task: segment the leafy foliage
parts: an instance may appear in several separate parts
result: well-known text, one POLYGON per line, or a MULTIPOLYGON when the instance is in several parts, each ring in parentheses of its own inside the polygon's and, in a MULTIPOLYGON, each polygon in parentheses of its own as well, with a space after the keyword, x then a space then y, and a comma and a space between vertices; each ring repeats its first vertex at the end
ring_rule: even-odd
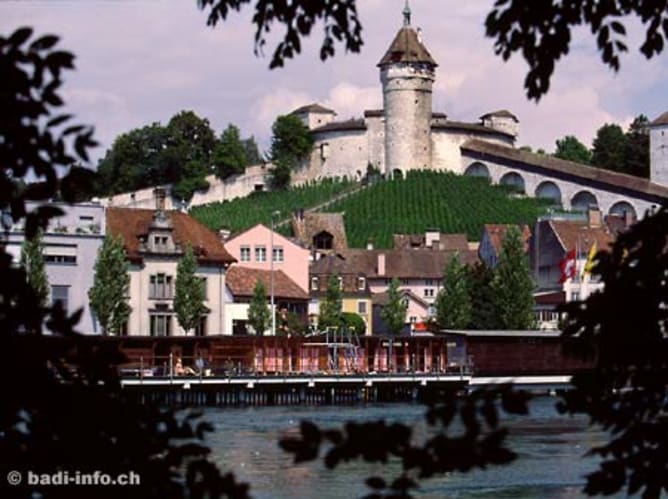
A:
MULTIPOLYGON (((217 230, 221 227, 227 227, 233 232, 238 232, 249 228, 259 223, 263 223, 267 226, 271 226, 271 213, 277 210, 284 214, 290 214, 296 209, 312 207, 321 203, 332 197, 356 187, 353 182, 343 179, 325 179, 318 182, 311 182, 298 187, 292 187, 285 191, 256 192, 246 197, 224 202, 193 207, 190 211, 190 215, 213 230, 217 230)), ((283 226, 282 232, 287 232, 287 226, 283 226)))
POLYGON ((50 289, 43 256, 42 233, 40 229, 31 239, 26 238, 21 248, 20 261, 20 265, 26 275, 28 284, 35 294, 38 299, 38 305, 45 308, 49 303, 49 293, 50 289))
POLYGON ((216 175, 221 179, 225 179, 232 175, 238 174, 242 174, 249 163, 246 154, 246 148, 240 137, 240 132, 239 128, 230 123, 227 128, 222 132, 220 139, 214 148, 212 161, 216 170, 216 175))
POLYGON ((437 322, 440 327, 451 329, 463 329, 467 327, 471 321, 472 309, 471 296, 471 287, 469 281, 467 267, 461 263, 457 252, 451 258, 444 270, 443 281, 443 287, 439 292, 436 299, 436 306, 437 322))
POLYGON ((208 312, 204 302, 206 298, 205 281, 196 275, 197 267, 197 260, 190 245, 187 245, 183 255, 177 265, 177 272, 175 284, 175 290, 173 306, 177 317, 178 322, 186 334, 197 326, 203 316, 208 312))
POLYGON ((586 25, 596 39, 602 62, 616 71, 620 68, 619 55, 628 50, 625 42, 626 30, 622 20, 636 17, 646 28, 646 37, 639 49, 648 59, 662 52, 665 38, 668 34, 668 2, 664 0, 650 2, 631 0, 600 2, 596 0, 567 0, 562 2, 514 0, 498 0, 486 20, 486 35, 495 39, 495 52, 506 60, 519 51, 530 67, 524 82, 528 98, 538 100, 549 90, 550 80, 557 61, 568 53, 571 41, 571 29, 580 25, 586 25))
POLYGON ((619 125, 613 124, 606 124, 599 128, 593 142, 592 161, 592 165, 608 170, 621 172, 625 171, 624 164, 625 134, 619 125))
POLYGON ((297 116, 291 114, 277 117, 272 127, 271 158, 275 165, 271 172, 272 176, 272 186, 276 189, 284 189, 289 185, 291 173, 310 152, 312 148, 314 140, 308 128, 297 116))
POLYGON ((352 312, 342 312, 342 320, 343 324, 348 330, 352 330, 359 335, 364 335, 366 331, 366 324, 363 318, 359 314, 352 312))
POLYGON ((390 333, 394 335, 399 334, 403 328, 406 322, 406 317, 407 305, 402 299, 401 294, 399 289, 400 283, 397 278, 393 278, 388 288, 388 302, 383 306, 380 314, 381 318, 387 327, 390 333))
POLYGON ((554 156, 558 158, 583 164, 591 164, 592 160, 592 152, 573 135, 568 135, 556 141, 556 148, 554 156))
POLYGON ((610 252, 602 251, 597 254, 593 274, 599 276, 604 284, 604 291, 592 295, 584 302, 571 302, 562 309, 566 314, 563 335, 571 339, 571 353, 583 358, 595 358, 595 369, 577 374, 573 380, 574 390, 565 393, 561 410, 571 413, 581 412, 589 415, 592 424, 599 425, 610 432, 610 442, 589 451, 603 459, 598 470, 587 476, 587 494, 613 494, 625 488, 629 495, 642 491, 642 497, 659 497, 668 492, 665 470, 668 463, 668 437, 666 413, 668 397, 668 340, 665 329, 668 318, 668 286, 665 277, 668 272, 668 212, 664 206, 654 216, 646 217, 617 238, 610 252))
POLYGON ((319 308, 318 327, 322 330, 330 327, 335 328, 341 327, 343 323, 342 306, 342 292, 338 276, 332 273, 329 277, 324 300, 321 301, 319 308))
POLYGON ((624 164, 626 173, 640 177, 649 178, 650 174, 650 168, 649 121, 646 115, 641 114, 634 119, 625 135, 624 154, 624 164))
MULTIPOLYGON (((362 27, 357 15, 355 0, 328 0, 321 2, 314 2, 306 0, 297 0, 292 2, 261 1, 256 3, 253 21, 256 27, 255 40, 255 54, 262 54, 267 42, 266 34, 271 30, 274 23, 282 24, 286 30, 283 38, 275 47, 270 64, 270 68, 280 67, 284 65, 285 59, 289 59, 301 52, 301 37, 309 36, 314 26, 321 20, 324 26, 324 35, 319 57, 324 60, 335 55, 335 42, 343 43, 346 51, 359 52, 363 42, 361 36, 362 27)), ((200 8, 208 11, 207 24, 213 26, 225 20, 231 10, 239 11, 244 4, 251 3, 251 0, 197 0, 200 8)))
POLYGON ((248 320, 256 335, 263 335, 268 326, 272 313, 267 304, 267 294, 263 283, 258 279, 254 287, 253 293, 248 310, 248 320))
POLYGON ((110 235, 106 235, 102 245, 98 251, 94 269, 94 281, 93 286, 88 292, 91 309, 93 310, 102 329, 103 334, 119 334, 130 313, 130 307, 127 301, 130 283, 129 268, 121 235, 116 238, 110 235))
MULTIPOLYGON (((141 476, 141 485, 132 488, 100 487, 93 492, 87 487, 59 487, 25 484, 6 490, 7 482, 1 483, 3 497, 117 497, 122 494, 139 497, 194 497, 227 495, 233 497, 247 497, 247 486, 236 482, 232 474, 223 475, 207 458, 209 450, 199 442, 212 427, 204 422, 195 423, 196 415, 178 418, 173 411, 134 402, 120 386, 116 368, 124 360, 115 343, 102 342, 97 338, 78 334, 73 330, 81 313, 66 317, 61 307, 44 308, 27 282, 25 272, 11 265, 11 258, 3 248, 0 252, 0 342, 4 358, 0 366, 0 473, 5 477, 10 470, 51 473, 60 470, 101 471, 111 474, 134 472, 141 476), (46 318, 53 335, 43 336, 40 327, 46 318)), ((77 124, 60 129, 71 116, 52 113, 64 104, 59 95, 61 71, 73 68, 73 55, 56 48, 58 37, 48 35, 32 40, 32 29, 22 28, 7 37, 0 36, 0 103, 3 115, 0 126, 0 209, 16 223, 26 217, 26 236, 30 238, 53 217, 62 212, 46 205, 27 213, 25 200, 44 201, 60 192, 65 201, 71 201, 89 185, 93 175, 83 169, 72 167, 66 176, 59 178, 56 168, 87 161, 87 151, 93 144, 92 129, 77 124), (39 180, 33 187, 25 187, 22 180, 30 172, 39 180)))
POLYGON ((473 267, 469 268, 469 275, 471 310, 471 318, 468 328, 475 330, 490 330, 499 328, 495 305, 494 292, 492 285, 494 276, 493 271, 482 262, 477 262, 473 267))
POLYGON ((504 329, 517 330, 524 330, 532 328, 534 324, 534 316, 533 311, 534 303, 533 294, 534 284, 527 257, 524 252, 521 231, 516 227, 511 227, 507 230, 503 240, 498 262, 495 268, 492 284, 495 300, 495 307, 500 327, 504 329))

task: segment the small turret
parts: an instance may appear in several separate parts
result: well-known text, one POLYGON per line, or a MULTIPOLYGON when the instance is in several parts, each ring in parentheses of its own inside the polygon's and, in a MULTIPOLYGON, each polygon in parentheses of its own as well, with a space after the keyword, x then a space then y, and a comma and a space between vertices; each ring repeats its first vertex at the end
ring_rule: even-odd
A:
POLYGON ((485 114, 479 118, 482 125, 505 133, 517 138, 519 134, 519 121, 517 117, 507 110, 499 110, 485 114))

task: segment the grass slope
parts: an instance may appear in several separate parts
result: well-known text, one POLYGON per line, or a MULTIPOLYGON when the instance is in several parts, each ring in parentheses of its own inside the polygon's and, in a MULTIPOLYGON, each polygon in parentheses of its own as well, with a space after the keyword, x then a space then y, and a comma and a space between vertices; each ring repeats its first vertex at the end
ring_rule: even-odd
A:
MULTIPOLYGON (((547 210, 548 204, 542 200, 513 196, 508 187, 488 185, 487 179, 461 176, 446 172, 411 171, 405 177, 381 182, 332 204, 323 210, 329 212, 344 212, 348 242, 351 247, 364 247, 370 237, 378 248, 392 247, 392 233, 420 234, 431 227, 449 233, 466 233, 471 241, 479 240, 483 225, 487 223, 531 223, 547 210)), ((290 215, 295 209, 316 206, 355 186, 352 182, 332 179, 284 191, 255 193, 245 198, 196 207, 191 210, 191 215, 212 229, 227 226, 235 233, 259 223, 269 226, 271 212, 277 209, 281 211, 281 219, 290 215)), ((285 225, 280 232, 288 230, 285 225)))
POLYGON ((412 171, 403 178, 383 182, 328 207, 327 212, 345 211, 345 222, 348 242, 351 247, 364 247, 370 237, 377 248, 391 248, 393 233, 419 234, 430 228, 435 228, 447 233, 467 233, 469 240, 476 241, 480 239, 483 225, 487 223, 531 223, 540 215, 546 212, 548 205, 545 201, 530 198, 513 196, 506 186, 490 185, 486 179, 461 176, 446 172, 412 171))

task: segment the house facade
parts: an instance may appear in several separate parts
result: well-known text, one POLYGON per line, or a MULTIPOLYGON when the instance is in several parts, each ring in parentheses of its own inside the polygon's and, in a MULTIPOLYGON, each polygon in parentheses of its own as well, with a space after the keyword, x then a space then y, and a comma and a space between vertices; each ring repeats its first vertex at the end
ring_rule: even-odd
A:
POLYGON ((238 261, 240 266, 251 269, 270 271, 271 269, 284 272, 292 280, 306 293, 309 288, 308 280, 309 250, 303 247, 280 234, 272 231, 261 223, 230 238, 225 241, 225 248, 238 261), (272 253, 273 262, 270 261, 269 253, 272 253))
POLYGON ((130 268, 130 302, 131 312, 124 333, 128 335, 153 336, 169 336, 225 334, 225 277, 228 266, 236 261, 227 251, 217 235, 184 213, 164 210, 160 206, 154 210, 119 208, 106 208, 107 232, 113 236, 122 238, 130 268), (205 304, 207 311, 194 331, 184 331, 178 324, 173 304, 178 263, 188 245, 192 248, 198 263, 197 274, 203 281, 206 292, 205 304))
POLYGON ((266 294, 267 303, 270 307, 272 290, 273 288, 274 308, 278 314, 276 328, 279 335, 288 320, 288 315, 293 315, 294 319, 305 327, 308 322, 308 312, 309 294, 281 270, 271 271, 237 265, 233 265, 228 270, 226 277, 226 322, 225 331, 229 334, 241 335, 246 334, 255 334, 264 335, 271 334, 271 321, 265 331, 258 332, 253 330, 248 323, 248 309, 254 293, 255 284, 259 281, 263 284, 266 294))
MULTIPOLYGON (((104 208, 96 203, 83 203, 71 205, 60 203, 49 203, 65 212, 63 216, 51 219, 43 235, 43 254, 50 291, 50 303, 60 302, 67 314, 70 315, 82 309, 82 317, 74 329, 85 334, 100 334, 100 330, 89 305, 88 290, 93 286, 94 267, 98 251, 102 244, 105 232, 105 223, 104 208)), ((7 236, 6 249, 17 266, 20 259, 21 247, 25 239, 22 225, 14 225, 7 236)), ((29 210, 35 206, 28 205, 29 210)))

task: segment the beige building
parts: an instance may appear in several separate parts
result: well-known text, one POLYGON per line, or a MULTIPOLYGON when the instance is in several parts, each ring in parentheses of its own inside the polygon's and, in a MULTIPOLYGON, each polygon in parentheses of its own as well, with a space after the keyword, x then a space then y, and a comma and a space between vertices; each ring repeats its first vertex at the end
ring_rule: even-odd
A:
POLYGON ((229 333, 225 329, 225 280, 227 268, 236 260, 226 250, 216 234, 186 214, 176 211, 118 208, 106 208, 107 233, 122 237, 127 257, 130 264, 130 300, 131 312, 125 331, 127 335, 157 336, 206 335, 229 333), (196 330, 186 332, 178 324, 173 306, 177 264, 188 244, 192 247, 198 262, 197 273, 205 282, 207 311, 196 330))

